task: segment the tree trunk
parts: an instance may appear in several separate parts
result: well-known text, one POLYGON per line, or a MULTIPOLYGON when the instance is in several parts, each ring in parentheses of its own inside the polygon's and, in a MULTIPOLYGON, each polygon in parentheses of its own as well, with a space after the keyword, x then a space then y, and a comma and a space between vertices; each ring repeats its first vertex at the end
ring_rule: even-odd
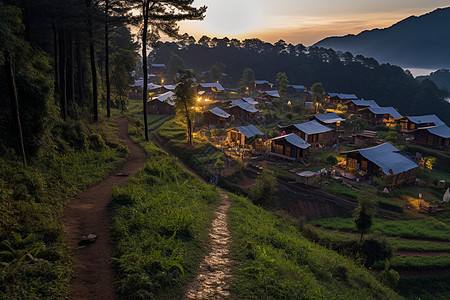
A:
POLYGON ((17 149, 23 159, 24 164, 27 164, 25 152, 23 135, 20 118, 19 109, 17 90, 16 88, 15 79, 14 69, 12 59, 12 55, 8 52, 5 62, 5 68, 8 88, 10 96, 10 103, 11 113, 17 137, 18 145, 17 149))
POLYGON ((145 0, 143 7, 143 15, 144 21, 142 39, 142 48, 143 70, 143 106, 144 122, 145 136, 145 140, 149 140, 148 134, 147 113, 147 98, 148 93, 147 91, 148 85, 148 81, 147 58, 147 39, 148 23, 149 1, 145 0))
POLYGON ((90 25, 89 30, 89 35, 90 39, 89 43, 90 55, 90 59, 92 78, 93 101, 93 109, 94 121, 97 122, 98 120, 98 102, 97 77, 97 73, 95 59, 95 51, 93 39, 92 25, 90 25))
POLYGON ((81 47, 81 41, 79 37, 76 43, 76 54, 77 74, 77 84, 78 96, 77 101, 80 106, 83 104, 83 68, 82 64, 81 47))
POLYGON ((109 30, 108 22, 109 6, 109 0, 105 0, 105 62, 106 84, 106 96, 107 114, 108 119, 111 115, 110 110, 111 92, 109 70, 109 30))
POLYGON ((66 86, 66 68, 65 70, 66 64, 65 35, 63 28, 59 28, 58 32, 59 42, 59 79, 60 89, 59 91, 61 115, 64 121, 67 117, 67 109, 66 86))

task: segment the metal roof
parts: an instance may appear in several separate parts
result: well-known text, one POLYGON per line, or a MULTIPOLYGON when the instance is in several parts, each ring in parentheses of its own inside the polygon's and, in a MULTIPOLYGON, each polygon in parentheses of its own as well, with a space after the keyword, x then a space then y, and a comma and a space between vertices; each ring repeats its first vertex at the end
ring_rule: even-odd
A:
POLYGON ((294 133, 292 133, 290 134, 277 137, 271 139, 271 141, 277 140, 284 139, 290 144, 297 147, 302 149, 306 149, 311 146, 311 145, 301 138, 294 133))
POLYGON ((266 83, 272 86, 273 84, 266 80, 255 80, 254 83, 257 84, 262 84, 266 83))
POLYGON ((435 114, 431 114, 433 115, 414 116, 406 116, 407 119, 413 123, 418 124, 422 124, 433 123, 435 126, 442 125, 445 123, 439 119, 435 114))
POLYGON ((161 102, 165 102, 173 106, 175 103, 174 99, 175 97, 175 93, 171 91, 165 93, 160 95, 153 100, 157 100, 161 102))
POLYGON ((151 67, 161 67, 166 68, 165 64, 151 64, 151 67))
POLYGON ((241 99, 252 105, 255 105, 259 103, 251 97, 246 97, 241 99))
POLYGON ((329 112, 331 113, 322 114, 318 114, 314 116, 314 117, 320 121, 325 123, 330 124, 342 121, 344 121, 346 120, 340 117, 335 113, 333 112, 329 112))
POLYGON ((426 129, 431 133, 435 135, 439 136, 443 138, 450 138, 450 128, 446 125, 445 124, 441 125, 432 127, 427 127, 426 129))
POLYGON ((399 113, 398 113, 396 109, 392 107, 369 107, 368 110, 375 114, 388 114, 395 119, 400 118, 403 116, 399 113))
POLYGON ((345 153, 359 152, 361 155, 381 168, 384 174, 389 175, 393 175, 401 173, 418 167, 418 165, 412 160, 406 156, 401 153, 398 149, 389 143, 386 143, 373 147, 344 152, 345 153))
POLYGON ((279 92, 276 90, 272 90, 268 91, 265 91, 265 93, 272 97, 279 98, 280 98, 279 92))
POLYGON ((213 114, 222 118, 229 118, 231 115, 223 110, 217 107, 212 108, 214 109, 209 110, 209 112, 213 113, 213 114))
POLYGON ((337 93, 329 93, 327 94, 331 97, 338 97, 339 99, 346 100, 358 99, 358 97, 354 94, 337 93))
POLYGON ((201 86, 204 88, 215 88, 220 91, 223 91, 224 89, 220 83, 216 82, 212 83, 200 83, 200 87, 201 86))
POLYGON ((163 89, 164 88, 171 91, 174 90, 176 89, 174 88, 176 88, 178 84, 174 84, 170 85, 163 85, 163 89))
POLYGON ((303 90, 307 89, 306 87, 302 85, 288 84, 287 87, 291 87, 297 90, 303 90))
POLYGON ((254 113, 260 111, 247 102, 241 99, 237 99, 239 100, 233 100, 231 101, 231 105, 232 107, 237 106, 244 110, 249 112, 252 113, 254 113))
POLYGON ((296 124, 292 125, 294 126, 299 130, 309 135, 328 132, 333 130, 332 128, 325 126, 314 120, 300 124, 296 124))
POLYGON ((244 126, 236 127, 237 130, 243 134, 244 134, 245 137, 250 138, 256 135, 263 135, 263 133, 257 128, 253 125, 246 125, 248 126, 244 126))
POLYGON ((148 89, 151 90, 157 89, 161 88, 161 86, 153 83, 149 83, 148 85, 148 89))
POLYGON ((373 100, 351 100, 355 105, 360 106, 364 106, 377 108, 380 106, 373 100))

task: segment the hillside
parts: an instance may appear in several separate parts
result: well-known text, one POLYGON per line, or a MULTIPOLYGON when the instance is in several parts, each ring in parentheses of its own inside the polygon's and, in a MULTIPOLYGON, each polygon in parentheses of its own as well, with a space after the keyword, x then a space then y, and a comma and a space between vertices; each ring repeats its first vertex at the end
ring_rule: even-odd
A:
POLYGON ((446 91, 450 91, 450 70, 444 69, 440 69, 436 71, 427 76, 419 76, 415 78, 419 80, 429 79, 433 81, 439 89, 440 88, 444 88, 448 90, 446 91))
POLYGON ((448 49, 450 45, 450 41, 448 37, 450 33, 450 7, 445 8, 441 8, 420 16, 411 16, 387 28, 381 29, 366 30, 356 35, 348 35, 340 37, 328 37, 318 42, 313 46, 328 48, 345 52, 348 51, 355 55, 360 54, 368 57, 372 57, 381 62, 387 62, 407 67, 430 68, 436 68, 450 67, 450 56, 448 56, 448 49))

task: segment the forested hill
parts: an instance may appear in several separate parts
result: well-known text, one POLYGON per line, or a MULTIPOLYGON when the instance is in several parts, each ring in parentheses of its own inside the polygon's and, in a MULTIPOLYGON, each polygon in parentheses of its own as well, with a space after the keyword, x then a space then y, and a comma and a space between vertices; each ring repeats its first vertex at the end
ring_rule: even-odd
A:
POLYGON ((342 54, 329 49, 313 47, 307 49, 301 44, 295 46, 281 41, 274 44, 265 43, 257 39, 245 40, 241 42, 235 39, 210 39, 203 37, 196 43, 172 43, 168 42, 158 44, 152 60, 159 63, 168 63, 172 51, 182 57, 186 67, 192 68, 197 72, 208 71, 217 61, 226 65, 224 71, 235 84, 239 81, 244 68, 250 68, 254 70, 256 79, 263 79, 275 82, 277 72, 286 72, 290 84, 302 84, 309 87, 316 82, 322 82, 326 91, 332 92, 355 93, 361 98, 376 100, 381 106, 394 106, 404 115, 436 114, 443 120, 450 120, 450 104, 446 103, 443 99, 447 92, 443 90, 439 90, 431 80, 425 80, 421 82, 415 80, 412 75, 399 67, 388 64, 380 64, 375 60, 358 56, 354 57, 349 53, 342 54))
POLYGON ((434 69, 446 67, 450 67, 450 57, 447 52, 450 46, 450 7, 438 9, 418 17, 414 16, 409 17, 385 29, 376 29, 363 31, 357 35, 348 35, 341 37, 332 37, 326 38, 318 42, 314 46, 329 48, 341 51, 348 51, 355 55, 360 54, 369 57, 373 57, 381 62, 388 62, 407 67, 417 67, 434 69))

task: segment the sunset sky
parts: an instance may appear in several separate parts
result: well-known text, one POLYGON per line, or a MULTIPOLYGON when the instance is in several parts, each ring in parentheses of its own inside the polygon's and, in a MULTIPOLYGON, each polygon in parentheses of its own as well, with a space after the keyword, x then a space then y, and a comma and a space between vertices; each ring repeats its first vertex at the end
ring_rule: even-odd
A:
POLYGON ((307 0, 195 0, 194 6, 208 5, 205 21, 186 21, 180 23, 181 32, 186 32, 198 39, 203 35, 221 38, 225 36, 229 38, 235 37, 241 39, 256 37, 265 41, 274 42, 281 39, 294 44, 301 43, 308 46, 326 37, 331 36, 350 34, 356 34, 363 30, 387 27, 411 15, 420 15, 440 7, 448 6, 448 1, 439 0, 307 0))

